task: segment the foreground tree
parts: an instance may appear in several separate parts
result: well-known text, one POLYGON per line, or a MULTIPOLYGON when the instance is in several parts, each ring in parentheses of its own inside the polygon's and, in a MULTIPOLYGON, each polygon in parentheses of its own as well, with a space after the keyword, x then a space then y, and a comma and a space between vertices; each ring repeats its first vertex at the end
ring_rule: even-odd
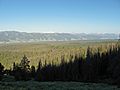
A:
POLYGON ((4 73, 4 67, 0 62, 0 80, 1 80, 4 73))
POLYGON ((42 80, 42 75, 40 74, 42 74, 41 70, 42 66, 41 59, 38 64, 38 66, 35 77, 35 80, 40 81, 42 80))
POLYGON ((15 64, 14 62, 13 67, 13 75, 14 75, 16 80, 29 80, 30 78, 30 65, 29 64, 30 62, 26 56, 24 55, 20 63, 21 64, 15 64))

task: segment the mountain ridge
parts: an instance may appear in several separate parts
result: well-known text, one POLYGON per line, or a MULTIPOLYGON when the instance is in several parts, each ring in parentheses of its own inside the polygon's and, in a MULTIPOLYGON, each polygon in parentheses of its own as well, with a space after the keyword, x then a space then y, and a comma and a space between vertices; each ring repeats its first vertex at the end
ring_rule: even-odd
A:
POLYGON ((87 33, 30 33, 26 32, 10 31, 0 31, 0 42, 32 42, 47 41, 64 41, 79 40, 96 40, 111 39, 118 39, 118 34, 110 33, 102 33, 104 34, 98 33, 93 33, 87 34, 89 33, 85 34, 87 33))

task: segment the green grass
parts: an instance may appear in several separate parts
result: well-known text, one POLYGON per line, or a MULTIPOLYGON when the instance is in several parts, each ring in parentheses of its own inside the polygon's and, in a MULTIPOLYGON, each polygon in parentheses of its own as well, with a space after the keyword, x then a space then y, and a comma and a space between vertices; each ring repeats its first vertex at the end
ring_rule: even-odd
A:
POLYGON ((24 82, 20 81, 18 82, 0 82, 0 90, 120 90, 120 88, 118 88, 115 86, 111 86, 106 84, 102 84, 101 82, 101 84, 89 83, 73 82, 42 82, 28 81, 24 82))

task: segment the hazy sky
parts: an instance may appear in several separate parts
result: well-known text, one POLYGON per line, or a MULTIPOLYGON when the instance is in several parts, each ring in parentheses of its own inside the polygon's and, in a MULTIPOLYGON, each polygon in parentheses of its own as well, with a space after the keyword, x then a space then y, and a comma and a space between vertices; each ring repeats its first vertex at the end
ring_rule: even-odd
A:
POLYGON ((120 0, 0 0, 0 31, 15 31, 36 32, 65 32, 84 33, 119 33, 120 31, 120 0))

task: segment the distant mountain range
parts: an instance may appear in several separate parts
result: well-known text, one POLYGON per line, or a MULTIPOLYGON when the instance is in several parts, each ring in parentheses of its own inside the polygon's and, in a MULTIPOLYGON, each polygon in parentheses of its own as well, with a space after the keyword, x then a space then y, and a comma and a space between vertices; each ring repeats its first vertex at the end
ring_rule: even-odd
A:
POLYGON ((79 40, 95 40, 110 39, 118 39, 118 34, 111 34, 107 33, 103 34, 93 34, 77 33, 28 33, 24 32, 10 31, 1 31, 0 34, 0 42, 32 42, 47 41, 64 41, 79 40))

